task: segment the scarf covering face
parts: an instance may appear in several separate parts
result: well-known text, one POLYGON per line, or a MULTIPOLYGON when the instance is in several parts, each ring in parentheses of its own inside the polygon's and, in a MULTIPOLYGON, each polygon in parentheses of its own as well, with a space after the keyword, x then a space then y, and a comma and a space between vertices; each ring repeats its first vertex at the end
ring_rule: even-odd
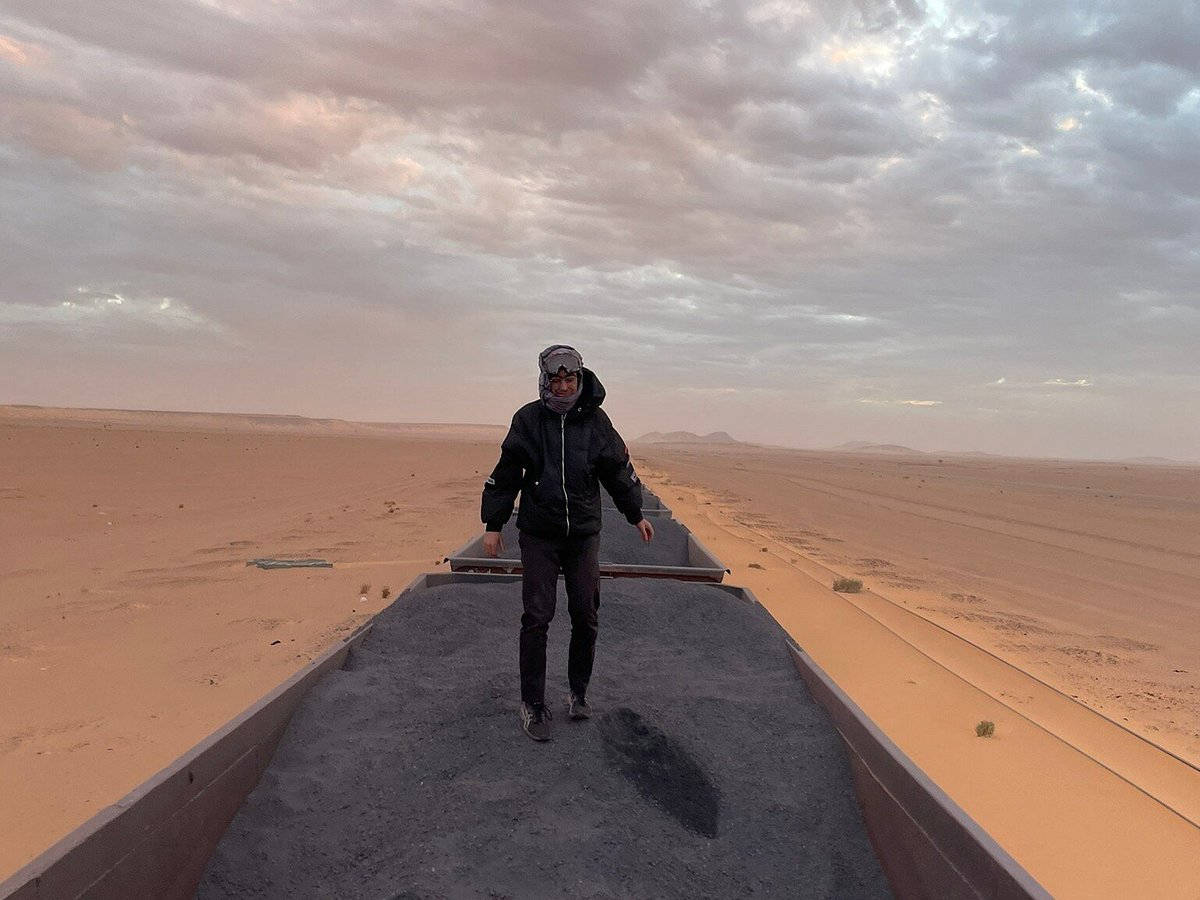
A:
POLYGON ((574 348, 567 345, 552 345, 544 350, 539 356, 539 395, 544 404, 556 414, 563 415, 573 407, 582 394, 582 357, 574 348), (560 367, 578 375, 577 388, 573 394, 563 397, 556 396, 550 386, 550 378, 557 373, 560 367))

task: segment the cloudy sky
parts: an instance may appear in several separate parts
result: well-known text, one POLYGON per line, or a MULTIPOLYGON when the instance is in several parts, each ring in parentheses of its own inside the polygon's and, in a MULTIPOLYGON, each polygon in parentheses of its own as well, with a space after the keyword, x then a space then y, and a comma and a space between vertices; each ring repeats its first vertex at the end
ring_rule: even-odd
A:
POLYGON ((743 439, 810 447, 862 440, 1032 455, 1200 457, 1200 11, 1194 0, 1091 2, 897 0, 713 2, 290 0, 0 0, 0 403, 275 412, 374 420, 504 422, 534 391, 537 351, 550 342, 574 343, 609 388, 608 409, 627 437, 653 429, 726 430, 743 439))

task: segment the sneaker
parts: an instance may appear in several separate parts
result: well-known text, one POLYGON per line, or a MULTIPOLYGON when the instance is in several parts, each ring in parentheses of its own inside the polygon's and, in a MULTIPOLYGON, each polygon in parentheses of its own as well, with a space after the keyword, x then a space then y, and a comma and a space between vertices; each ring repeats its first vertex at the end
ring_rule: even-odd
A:
POLYGON ((591 711, 584 696, 575 694, 573 691, 569 696, 568 703, 568 715, 570 719, 576 721, 590 718, 591 711))
POLYGON ((541 742, 548 741, 552 738, 550 723, 552 719, 550 711, 542 704, 533 705, 522 702, 520 710, 522 728, 533 740, 541 742))

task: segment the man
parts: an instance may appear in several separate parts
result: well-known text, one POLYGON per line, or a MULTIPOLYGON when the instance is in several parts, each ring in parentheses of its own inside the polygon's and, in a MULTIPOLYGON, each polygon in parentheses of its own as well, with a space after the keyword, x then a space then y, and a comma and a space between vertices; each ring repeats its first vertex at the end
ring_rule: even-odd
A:
POLYGON ((521 498, 517 523, 523 571, 522 588, 523 610, 519 646, 522 729, 536 741, 551 739, 550 715, 544 699, 547 631, 555 612, 559 571, 564 577, 572 627, 568 663, 568 715, 573 721, 590 717, 586 692, 592 671, 598 619, 601 510, 600 484, 606 489, 625 518, 638 528, 644 542, 653 539, 653 527, 641 516, 642 491, 624 443, 601 407, 606 392, 595 374, 584 367, 580 354, 568 345, 552 345, 539 355, 539 399, 518 409, 502 446, 500 459, 484 487, 480 515, 486 526, 484 552, 495 558, 503 548, 501 530, 512 514, 518 492, 521 498))

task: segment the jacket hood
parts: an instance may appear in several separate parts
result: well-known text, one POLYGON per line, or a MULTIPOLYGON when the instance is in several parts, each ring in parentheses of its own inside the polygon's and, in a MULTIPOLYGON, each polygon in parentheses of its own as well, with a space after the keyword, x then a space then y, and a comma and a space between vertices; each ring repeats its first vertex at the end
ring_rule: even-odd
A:
POLYGON ((576 404, 577 408, 589 407, 594 408, 601 406, 606 396, 605 389, 595 373, 585 367, 582 369, 583 383, 583 389, 579 400, 576 404))

